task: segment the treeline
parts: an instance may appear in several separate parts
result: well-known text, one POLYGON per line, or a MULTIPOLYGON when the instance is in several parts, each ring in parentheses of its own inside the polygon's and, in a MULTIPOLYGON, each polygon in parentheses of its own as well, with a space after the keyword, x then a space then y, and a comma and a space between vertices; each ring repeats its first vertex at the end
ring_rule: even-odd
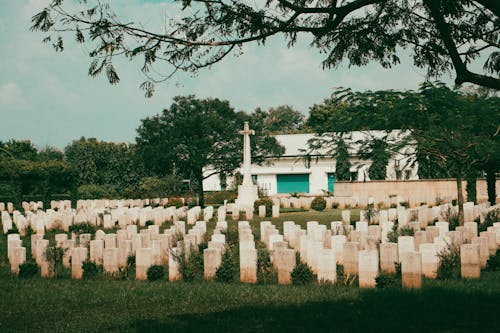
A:
MULTIPOLYGON (((311 142, 303 158, 314 156, 317 151, 327 152, 336 159, 337 179, 349 179, 350 159, 352 152, 349 131, 384 130, 388 135, 368 138, 363 142, 354 142, 358 148, 356 155, 370 164, 369 175, 371 179, 385 179, 388 160, 409 143, 415 147, 411 153, 417 163, 419 178, 446 178, 469 179, 473 185, 477 176, 487 175, 490 201, 495 202, 494 181, 500 166, 499 132, 500 116, 500 99, 483 91, 459 91, 450 89, 440 83, 425 83, 416 91, 380 91, 354 92, 349 89, 336 89, 330 97, 311 107, 307 119, 302 113, 287 105, 263 110, 259 108, 250 113, 235 111, 228 102, 212 98, 198 99, 194 96, 176 96, 172 104, 157 115, 143 119, 137 129, 136 143, 132 144, 105 142, 92 138, 80 138, 67 145, 63 151, 50 147, 38 149, 29 141, 16 141, 0 142, 0 196, 18 199, 36 195, 48 199, 58 195, 75 198, 136 198, 169 196, 194 191, 203 205, 203 180, 213 174, 221 174, 221 186, 225 188, 225 180, 240 166, 242 155, 242 137, 238 132, 245 120, 256 133, 251 140, 253 163, 263 163, 266 156, 279 157, 284 151, 272 134, 315 132, 320 138, 311 142), (395 139, 391 132, 396 128, 412 135, 395 139)), ((472 192, 475 187, 471 186, 467 192, 472 192)))

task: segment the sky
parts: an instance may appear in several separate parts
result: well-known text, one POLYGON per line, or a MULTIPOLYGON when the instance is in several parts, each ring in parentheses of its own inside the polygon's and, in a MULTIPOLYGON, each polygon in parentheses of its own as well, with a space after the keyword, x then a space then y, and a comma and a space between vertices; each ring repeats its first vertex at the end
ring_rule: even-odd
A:
MULTIPOLYGON (((244 54, 238 57, 231 56, 209 69, 192 76, 183 74, 168 82, 157 85, 155 96, 147 100, 138 85, 145 80, 140 71, 140 62, 118 61, 116 65, 121 81, 118 85, 110 85, 105 77, 91 78, 87 74, 90 63, 88 46, 69 42, 63 53, 56 53, 50 45, 41 42, 45 34, 29 32, 31 17, 52 0, 0 0, 0 43, 1 47, 0 68, 0 141, 28 139, 40 148, 47 145, 63 148, 72 141, 84 136, 106 141, 135 143, 136 130, 141 119, 157 114, 170 105, 174 96, 192 94, 200 98, 214 97, 228 100, 235 109, 250 112, 258 107, 265 108, 287 104, 306 114, 311 106, 330 96, 334 87, 347 87, 357 91, 387 89, 416 89, 425 78, 425 70, 413 67, 411 57, 402 55, 402 64, 388 70, 375 63, 362 67, 349 68, 347 62, 336 69, 323 70, 321 66, 322 55, 304 41, 290 50, 280 38, 271 39, 264 47, 255 44, 247 46, 244 54)), ((148 22, 151 28, 157 28, 162 20, 178 13, 173 4, 160 0, 111 0, 113 8, 126 21, 148 22)), ((446 82, 453 82, 449 74, 441 79, 446 82)), ((69 35, 66 40, 70 41, 75 38, 69 35)))

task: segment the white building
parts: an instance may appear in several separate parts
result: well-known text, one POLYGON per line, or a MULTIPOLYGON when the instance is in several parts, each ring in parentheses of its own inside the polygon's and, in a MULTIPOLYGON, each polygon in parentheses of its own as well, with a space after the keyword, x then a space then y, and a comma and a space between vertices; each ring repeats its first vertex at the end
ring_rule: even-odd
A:
MULTIPOLYGON (((326 154, 326 150, 320 151, 307 163, 304 156, 308 146, 308 141, 316 135, 308 133, 306 134, 297 134, 275 135, 276 139, 286 150, 281 157, 270 157, 261 165, 252 164, 251 169, 252 175, 258 186, 269 195, 299 192, 298 193, 322 194, 326 191, 334 192, 336 160, 326 154)), ((401 131, 392 131, 388 133, 384 131, 369 131, 363 132, 359 131, 349 133, 348 143, 351 167, 351 181, 369 181, 368 170, 372 161, 362 160, 356 155, 361 141, 371 138, 378 139, 386 137, 390 143, 400 139, 405 133, 401 131)), ((390 159, 387 168, 386 180, 409 179, 418 179, 416 163, 412 163, 412 158, 408 156, 414 151, 413 147, 407 146, 390 159)), ((221 190, 220 180, 217 174, 204 181, 204 190, 213 191, 221 190)))

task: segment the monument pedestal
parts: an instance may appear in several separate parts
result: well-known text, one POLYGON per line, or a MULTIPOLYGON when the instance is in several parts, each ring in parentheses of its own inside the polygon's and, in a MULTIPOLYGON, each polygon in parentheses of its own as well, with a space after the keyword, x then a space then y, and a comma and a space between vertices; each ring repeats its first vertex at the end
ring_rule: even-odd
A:
POLYGON ((236 206, 237 206, 240 211, 243 211, 249 208, 253 209, 254 205, 254 203, 258 198, 258 192, 257 185, 251 184, 247 185, 239 185, 238 188, 238 197, 235 201, 236 206))

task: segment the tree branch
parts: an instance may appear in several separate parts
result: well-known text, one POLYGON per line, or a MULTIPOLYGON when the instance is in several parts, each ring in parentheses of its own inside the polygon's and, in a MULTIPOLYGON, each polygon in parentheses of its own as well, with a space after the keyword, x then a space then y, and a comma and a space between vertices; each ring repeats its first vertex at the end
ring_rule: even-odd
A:
POLYGON ((441 0, 423 0, 429 10, 430 14, 434 19, 434 23, 440 35, 446 49, 455 69, 456 75, 455 84, 460 85, 465 82, 473 83, 482 86, 500 90, 500 80, 496 78, 484 75, 477 74, 469 71, 460 56, 452 36, 449 25, 447 24, 441 11, 441 7, 442 5, 441 0))

